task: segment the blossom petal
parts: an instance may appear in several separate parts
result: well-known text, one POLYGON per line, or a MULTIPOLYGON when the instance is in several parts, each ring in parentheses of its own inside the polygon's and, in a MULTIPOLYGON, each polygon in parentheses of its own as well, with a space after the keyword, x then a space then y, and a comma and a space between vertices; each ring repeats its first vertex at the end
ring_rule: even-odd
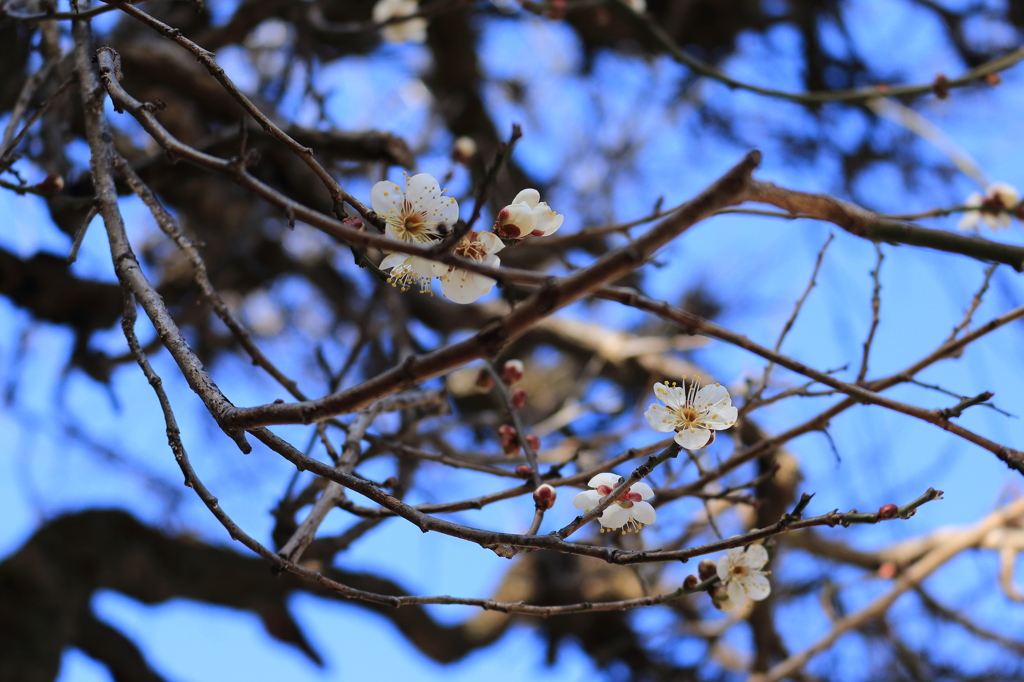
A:
POLYGON ((723 401, 727 404, 732 403, 727 389, 719 384, 710 384, 701 388, 696 394, 694 402, 697 407, 715 405, 723 401))
POLYGON ((654 496, 654 493, 652 489, 647 483, 641 482, 637 482, 631 486, 630 490, 632 493, 636 493, 640 495, 642 500, 647 500, 654 496))
POLYGON ((596 475, 589 480, 588 486, 595 489, 601 486, 606 486, 610 488, 617 486, 621 477, 616 474, 609 472, 604 472, 596 475))
POLYGON ((532 209, 534 207, 538 205, 540 198, 539 192, 535 189, 527 188, 518 193, 511 203, 514 204, 524 203, 532 209))
POLYGON ((605 510, 599 520, 600 524, 606 528, 611 528, 615 529, 620 528, 630 520, 631 516, 630 511, 616 504, 614 504, 605 510))
POLYGON ((674 440, 682 447, 688 450, 700 449, 706 445, 710 439, 712 433, 707 429, 701 429, 691 428, 679 431, 676 435, 674 440))
POLYGON ((504 244, 501 239, 491 232, 482 232, 478 234, 477 239, 483 243, 486 250, 489 255, 498 252, 504 248, 504 244))
POLYGON ((734 425, 738 415, 738 411, 735 406, 729 405, 720 408, 710 414, 706 422, 708 428, 718 430, 726 429, 734 425))
POLYGON ((768 553, 763 545, 749 545, 743 555, 743 564, 750 568, 757 570, 761 569, 769 561, 768 553))
POLYGON ((543 232, 542 236, 547 236, 557 231, 564 221, 564 216, 556 213, 543 201, 532 210, 535 222, 535 231, 543 232))
POLYGON ((404 196, 402 189, 396 184, 389 181, 380 181, 375 184, 371 190, 371 205, 374 211, 385 218, 390 212, 400 212, 404 196))
POLYGON ((405 253, 392 253, 384 258, 378 267, 382 270, 385 270, 399 266, 412 258, 405 253))
POLYGON ((719 558, 716 563, 716 572, 720 580, 724 582, 729 578, 734 561, 733 550, 729 550, 731 551, 719 558))
POLYGON ((644 414, 649 425, 655 430, 661 432, 670 432, 675 430, 675 425, 678 420, 677 416, 666 408, 660 405, 652 404, 644 414))
POLYGON ((674 410, 678 410, 683 407, 686 401, 686 394, 685 390, 679 387, 671 387, 659 382, 654 385, 654 392, 656 397, 669 408, 674 410))
POLYGON ((756 601, 760 601, 769 596, 771 590, 769 581, 767 577, 760 573, 755 573, 744 577, 742 580, 742 585, 749 598, 756 601))
POLYGON ((969 230, 977 228, 981 220, 981 213, 978 211, 969 211, 964 213, 958 224, 958 229, 963 230, 969 230))
POLYGON ((490 292, 496 282, 491 278, 457 268, 452 268, 442 280, 442 291, 446 297, 456 303, 465 304, 471 303, 490 292))
POLYGON ((601 495, 594 490, 589 490, 578 493, 573 500, 573 505, 575 508, 587 511, 597 506, 601 499, 601 495))
POLYGON ((982 205, 984 198, 982 194, 977 192, 972 192, 967 198, 964 203, 964 206, 971 208, 978 207, 982 205))
POLYGON ((733 580, 727 583, 727 592, 731 601, 738 607, 742 607, 747 602, 747 593, 742 584, 738 580, 733 580))
POLYGON ((656 510, 650 503, 644 502, 636 502, 629 510, 633 519, 638 522, 644 525, 649 525, 655 522, 656 518, 656 510))

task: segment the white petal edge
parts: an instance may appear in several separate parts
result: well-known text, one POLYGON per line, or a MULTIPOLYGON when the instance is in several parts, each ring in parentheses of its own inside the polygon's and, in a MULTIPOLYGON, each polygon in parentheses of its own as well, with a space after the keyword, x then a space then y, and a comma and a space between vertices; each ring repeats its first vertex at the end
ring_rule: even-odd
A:
POLYGON ((595 491, 589 490, 578 493, 573 500, 573 506, 578 509, 585 511, 592 509, 598 504, 602 497, 595 491))
POLYGON ((654 493, 652 489, 647 483, 641 482, 637 482, 631 486, 630 490, 632 493, 636 493, 640 495, 642 500, 647 500, 654 496, 654 493))
POLYGON ((616 474, 609 472, 604 472, 596 475, 589 480, 588 486, 592 488, 597 488, 602 485, 612 488, 618 485, 620 477, 616 474))
POLYGON ((630 510, 632 514, 632 518, 645 525, 649 525, 655 522, 656 518, 656 510, 652 505, 646 502, 639 502, 634 504, 630 510))

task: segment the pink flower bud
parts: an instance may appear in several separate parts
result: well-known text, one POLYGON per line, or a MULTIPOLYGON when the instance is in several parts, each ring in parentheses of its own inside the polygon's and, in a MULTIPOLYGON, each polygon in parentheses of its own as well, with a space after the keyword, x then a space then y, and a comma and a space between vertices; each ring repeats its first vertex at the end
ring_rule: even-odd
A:
POLYGON ((526 436, 527 442, 533 452, 535 453, 539 450, 540 446, 540 441, 538 437, 532 434, 526 436))
POLYGON ((881 506, 878 511, 878 517, 882 520, 894 519, 899 513, 898 508, 895 504, 889 503, 881 506))
POLYGON ((517 389, 510 395, 510 400, 513 406, 517 408, 521 408, 526 404, 528 397, 527 392, 522 389, 517 389))
POLYGON ((556 490, 551 486, 547 484, 543 484, 534 491, 533 496, 536 508, 541 511, 545 511, 551 508, 556 500, 557 494, 556 490))
POLYGON ((533 470, 529 465, 522 464, 515 467, 514 473, 519 477, 526 479, 532 478, 533 470))
POLYGON ((524 376, 524 365, 522 361, 518 360, 509 360, 504 363, 502 370, 502 379, 506 385, 511 386, 522 380, 524 376))

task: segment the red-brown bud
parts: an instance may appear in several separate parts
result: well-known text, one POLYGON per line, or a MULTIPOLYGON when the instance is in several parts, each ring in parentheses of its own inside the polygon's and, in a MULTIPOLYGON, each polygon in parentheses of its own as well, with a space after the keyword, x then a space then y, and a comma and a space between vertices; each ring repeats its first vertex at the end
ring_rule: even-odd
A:
POLYGON ((516 389, 511 393, 510 400, 514 407, 519 408, 523 407, 526 403, 529 396, 526 391, 522 389, 516 389))
POLYGON ((879 576, 884 579, 890 579, 896 576, 897 570, 896 564, 892 562, 885 562, 880 565, 877 572, 879 576))
POLYGON ((699 581, 696 576, 691 574, 686 577, 684 581, 682 586, 684 590, 691 590, 696 587, 699 581))
POLYGON ((521 360, 510 360, 505 362, 502 368, 502 379, 506 385, 511 386, 522 380, 524 376, 524 366, 521 360))
POLYGON ((482 391, 489 391, 494 385, 494 380, 491 374, 485 369, 481 369, 478 373, 475 382, 475 386, 482 391))
POLYGON ((1002 81, 1001 76, 997 73, 989 73, 985 79, 987 84, 994 86, 999 85, 1002 81))
POLYGON ((715 561, 710 559, 706 559, 701 561, 698 567, 698 574, 700 577, 701 581, 707 580, 717 575, 717 565, 715 561))
POLYGON ((934 94, 940 99, 945 99, 949 96, 950 90, 949 80, 943 73, 939 73, 934 80, 932 87, 934 94))
POLYGON ((533 469, 528 465, 522 464, 515 467, 514 473, 519 477, 526 479, 532 478, 533 469))
POLYGON ((535 453, 540 450, 540 441, 538 437, 531 434, 526 436, 526 440, 532 451, 535 453))
POLYGON ((514 456, 520 451, 521 447, 517 432, 513 426, 505 424, 498 427, 498 433, 500 438, 503 451, 506 456, 514 456))
POLYGON ((895 504, 889 503, 881 506, 878 511, 878 515, 879 519, 886 520, 895 518, 899 512, 898 508, 895 504))
POLYGON ((64 178, 59 174, 49 174, 45 179, 36 185, 36 189, 43 192, 52 193, 58 193, 64 188, 64 178))
POLYGON ((557 494, 556 490, 551 486, 547 484, 543 484, 534 491, 533 496, 536 508, 541 511, 545 511, 551 508, 556 500, 557 494))

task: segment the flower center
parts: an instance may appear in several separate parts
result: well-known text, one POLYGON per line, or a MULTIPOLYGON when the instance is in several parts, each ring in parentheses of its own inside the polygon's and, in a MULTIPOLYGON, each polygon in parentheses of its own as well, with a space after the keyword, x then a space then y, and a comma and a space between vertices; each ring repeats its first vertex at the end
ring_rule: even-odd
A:
POLYGON ((410 264, 407 262, 399 265, 392 269, 387 281, 393 286, 401 289, 401 291, 408 291, 413 285, 418 285, 420 293, 427 293, 432 294, 430 283, 430 278, 416 274, 410 264))
POLYGON ((457 255, 470 259, 478 261, 484 261, 487 255, 487 251, 483 241, 478 239, 476 231, 470 231, 459 243, 455 249, 457 255))
POLYGON ((744 576, 747 572, 746 566, 740 565, 734 565, 731 570, 732 575, 737 578, 744 576))

